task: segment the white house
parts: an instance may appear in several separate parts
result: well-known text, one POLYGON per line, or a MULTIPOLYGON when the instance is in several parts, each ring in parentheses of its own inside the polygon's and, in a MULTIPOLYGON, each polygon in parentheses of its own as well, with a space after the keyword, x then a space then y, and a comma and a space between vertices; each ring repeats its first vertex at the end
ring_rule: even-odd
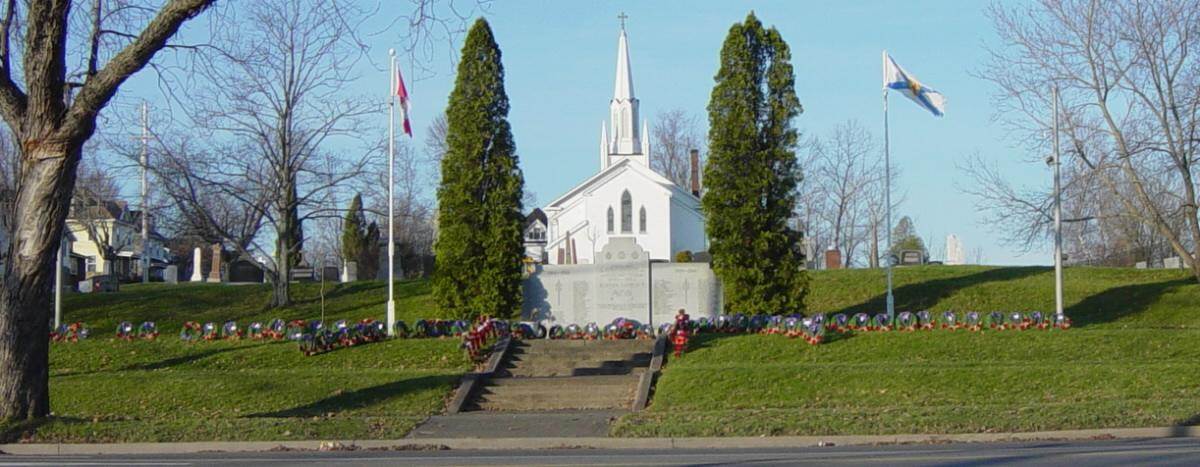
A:
POLYGON ((548 234, 545 249, 550 264, 593 264, 598 253, 611 238, 633 238, 649 255, 652 260, 670 260, 680 251, 704 252, 707 248, 698 185, 689 191, 651 169, 649 165, 651 154, 647 124, 639 118, 639 102, 634 93, 626 32, 623 27, 619 36, 614 95, 610 103, 610 122, 608 126, 602 123, 599 151, 599 172, 581 183, 543 208, 548 224, 548 234))
MULTIPOLYGON (((72 203, 66 224, 67 230, 75 239, 71 246, 71 254, 83 258, 82 278, 105 274, 114 274, 121 280, 140 280, 142 247, 141 230, 141 211, 130 210, 126 202, 103 200, 78 193, 72 203)), ((151 277, 159 277, 165 265, 170 262, 170 252, 164 245, 166 239, 155 230, 153 215, 149 220, 148 244, 144 250, 151 261, 151 277)))
POLYGON ((545 213, 540 209, 535 208, 530 214, 526 216, 523 233, 525 252, 525 256, 536 263, 544 263, 547 261, 545 248, 547 241, 547 230, 548 222, 545 213))

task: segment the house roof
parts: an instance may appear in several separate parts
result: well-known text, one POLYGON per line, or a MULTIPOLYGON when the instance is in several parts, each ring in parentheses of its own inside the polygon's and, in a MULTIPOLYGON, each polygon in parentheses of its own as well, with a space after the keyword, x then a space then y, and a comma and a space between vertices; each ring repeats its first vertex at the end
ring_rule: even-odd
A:
POLYGON ((526 229, 536 221, 540 221, 544 225, 548 225, 548 219, 544 212, 540 208, 536 208, 527 215, 524 224, 523 229, 526 229))

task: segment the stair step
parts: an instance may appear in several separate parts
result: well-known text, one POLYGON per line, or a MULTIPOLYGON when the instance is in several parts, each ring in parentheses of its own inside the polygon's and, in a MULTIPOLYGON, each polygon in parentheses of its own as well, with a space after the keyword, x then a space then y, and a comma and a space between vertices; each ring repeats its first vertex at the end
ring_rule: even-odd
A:
POLYGON ((590 387, 615 387, 635 385, 638 381, 638 377, 626 375, 603 375, 597 376, 557 377, 520 377, 491 379, 485 384, 485 388, 500 387, 513 387, 522 388, 571 385, 590 387))
POLYGON ((530 340, 515 342, 499 371, 482 386, 470 405, 472 409, 492 411, 527 411, 627 409, 631 406, 641 378, 650 364, 654 342, 647 340, 590 341, 582 340, 530 340))
POLYGON ((646 367, 608 367, 576 368, 568 367, 564 368, 554 367, 524 367, 505 369, 499 372, 498 376, 505 377, 525 378, 530 377, 572 377, 606 375, 639 375, 646 371, 646 367))

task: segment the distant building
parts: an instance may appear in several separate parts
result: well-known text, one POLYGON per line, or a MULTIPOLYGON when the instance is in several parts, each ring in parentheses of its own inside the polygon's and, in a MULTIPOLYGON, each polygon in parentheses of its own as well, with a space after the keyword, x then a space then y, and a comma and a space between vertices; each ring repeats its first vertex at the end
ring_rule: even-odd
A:
POLYGON ((170 261, 170 251, 164 246, 165 238, 155 230, 153 216, 149 220, 148 243, 143 251, 141 233, 141 211, 131 210, 124 201, 102 200, 78 193, 72 203, 66 224, 68 232, 74 237, 71 254, 83 259, 81 280, 96 275, 111 274, 124 281, 141 280, 141 260, 143 252, 150 258, 150 278, 161 280, 163 270, 170 261))
POLYGON ((548 259, 545 253, 545 248, 547 241, 547 228, 548 224, 546 214, 540 209, 536 208, 526 217, 523 232, 524 244, 526 257, 537 263, 546 263, 548 259))
POLYGON ((949 265, 961 265, 966 264, 966 259, 963 245, 960 239, 954 234, 949 234, 946 239, 946 255, 944 264, 949 265))

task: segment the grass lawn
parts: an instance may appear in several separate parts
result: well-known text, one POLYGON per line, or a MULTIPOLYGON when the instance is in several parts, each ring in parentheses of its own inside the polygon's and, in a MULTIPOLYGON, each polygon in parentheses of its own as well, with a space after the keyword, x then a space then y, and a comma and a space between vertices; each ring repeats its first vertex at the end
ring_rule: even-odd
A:
MULTIPOLYGON (((1066 310, 1076 326, 1067 331, 860 333, 837 337, 818 347, 778 336, 702 336, 693 342, 693 351, 666 365, 648 411, 623 417, 612 429, 618 436, 723 436, 994 432, 1113 427, 1192 425, 1200 423, 1200 286, 1183 271, 1075 268, 1066 271, 1066 310)), ((897 310, 1053 310, 1053 275, 1049 268, 922 267, 897 269, 897 310)), ((861 270, 816 272, 809 303, 814 312, 873 312, 883 310, 883 272, 861 270)))
MULTIPOLYGON (((612 429, 617 436, 701 436, 992 432, 1001 431, 1200 424, 1200 285, 1182 271, 1072 268, 1066 272, 1067 311, 1076 325, 1069 331, 862 333, 838 336, 817 347, 778 336, 702 336, 693 342, 693 351, 665 366, 649 410, 621 418, 612 429)), ((182 343, 176 335, 183 321, 212 322, 318 318, 321 310, 318 285, 297 285, 294 307, 266 311, 267 286, 179 285, 131 285, 114 294, 72 295, 66 303, 66 321, 85 321, 93 330, 93 338, 79 343, 54 343, 51 349, 51 393, 54 416, 40 425, 0 426, 0 438, 48 442, 169 441, 399 438, 427 415, 439 412, 459 376, 471 366, 453 339, 395 340, 304 358, 293 343, 254 341, 182 343), (163 334, 155 342, 113 340, 116 323, 155 320, 163 334)), ((897 269, 898 310, 1053 310, 1053 280, 1050 268, 930 267, 897 269)), ((814 272, 810 309, 827 313, 883 310, 883 271, 853 270, 814 272)), ((382 318, 386 289, 382 282, 363 282, 326 289, 326 320, 382 318)), ((425 280, 397 284, 398 316, 408 322, 436 316, 425 280)))
MULTIPOLYGON (((101 442, 400 438, 430 414, 439 412, 460 376, 471 366, 455 339, 396 340, 342 349, 310 357, 302 356, 295 343, 254 340, 182 343, 177 336, 181 322, 238 320, 244 327, 252 320, 315 318, 320 315, 319 286, 306 284, 296 287, 297 305, 280 311, 262 311, 269 289, 260 286, 184 285, 132 285, 115 294, 72 295, 65 305, 67 321, 83 321, 94 329, 90 339, 76 343, 51 344, 51 399, 54 416, 43 424, 0 427, 6 441, 23 438, 35 442, 101 442), (138 322, 154 319, 162 333, 157 341, 126 342, 112 339, 117 322, 138 322)), ((326 299, 327 320, 375 317, 381 320, 386 294, 385 282, 366 282, 329 289, 326 299)), ((409 322, 433 316, 426 281, 397 284, 398 315, 409 322)))

